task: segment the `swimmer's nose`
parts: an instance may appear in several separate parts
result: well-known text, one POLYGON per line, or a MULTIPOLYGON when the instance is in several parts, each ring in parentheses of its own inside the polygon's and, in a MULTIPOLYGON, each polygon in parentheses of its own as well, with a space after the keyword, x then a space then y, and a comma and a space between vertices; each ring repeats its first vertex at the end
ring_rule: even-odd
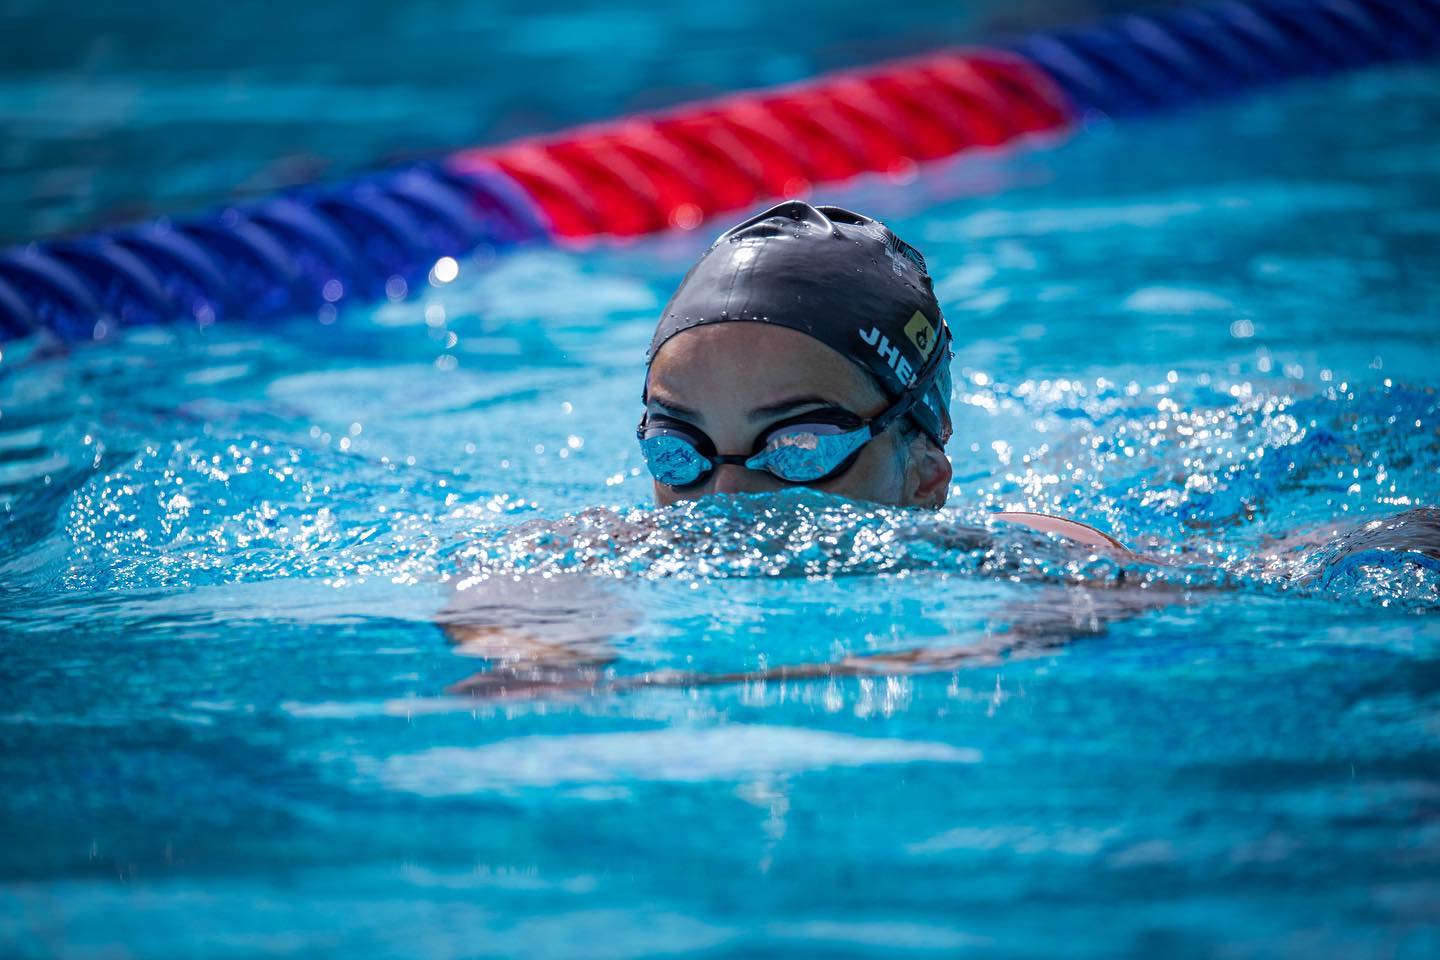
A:
POLYGON ((722 464, 716 470, 713 476, 713 492, 735 494, 764 492, 774 489, 777 485, 768 475, 737 464, 722 464))

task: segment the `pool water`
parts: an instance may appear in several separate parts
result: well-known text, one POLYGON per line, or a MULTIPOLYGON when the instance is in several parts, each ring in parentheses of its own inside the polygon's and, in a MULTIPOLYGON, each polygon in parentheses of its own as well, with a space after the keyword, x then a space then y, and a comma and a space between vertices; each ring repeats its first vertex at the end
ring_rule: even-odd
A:
POLYGON ((645 347, 656 310, 718 225, 618 248, 531 251, 462 266, 457 280, 330 324, 140 330, 66 353, 33 341, 4 346, 0 377, 0 941, 10 956, 644 956, 869 955, 1434 957, 1440 936, 1440 561, 1417 551, 1325 549, 1340 532, 1440 500, 1440 74, 1411 67, 1292 87, 1237 104, 1121 127, 1093 117, 1085 134, 1059 150, 936 168, 906 191, 863 187, 834 197, 884 218, 927 255, 955 335, 955 485, 940 517, 885 511, 806 493, 654 511, 633 436, 645 347), (618 680, 655 670, 724 673, 917 649, 982 649, 1008 626, 1077 612, 1143 584, 1166 598, 1074 640, 920 673, 473 698, 444 691, 486 665, 451 648, 434 621, 458 580, 488 572, 539 577, 600 598, 618 680), (1126 566, 1011 533, 980 549, 955 534, 1001 508, 1046 509, 1099 525, 1156 557, 1126 566))

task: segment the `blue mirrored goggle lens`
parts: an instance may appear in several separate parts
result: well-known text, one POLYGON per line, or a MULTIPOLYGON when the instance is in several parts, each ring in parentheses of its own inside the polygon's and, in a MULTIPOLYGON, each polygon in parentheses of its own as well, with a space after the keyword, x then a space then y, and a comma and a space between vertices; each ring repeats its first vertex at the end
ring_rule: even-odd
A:
POLYGON ((818 424, 814 425, 797 425, 771 435, 762 451, 746 461, 748 469, 765 470, 786 481, 800 483, 815 482, 833 474, 870 439, 870 432, 866 427, 839 433, 834 425, 818 424))
POLYGON ((662 483, 673 486, 684 486, 694 483, 712 468, 713 464, 689 442, 681 437, 661 434, 642 438, 640 444, 643 456, 652 475, 662 483))

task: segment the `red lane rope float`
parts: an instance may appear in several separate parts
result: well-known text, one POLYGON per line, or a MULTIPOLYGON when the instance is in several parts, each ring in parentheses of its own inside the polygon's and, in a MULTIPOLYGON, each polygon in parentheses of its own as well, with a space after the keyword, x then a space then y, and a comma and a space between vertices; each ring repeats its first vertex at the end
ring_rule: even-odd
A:
POLYGON ((702 219, 717 211, 734 209, 752 202, 752 198, 764 193, 764 174, 760 161, 731 129, 711 115, 658 119, 654 125, 654 134, 684 149, 695 162, 693 169, 700 189, 686 200, 687 207, 699 211, 702 219))
POLYGON ((1058 135, 1069 129, 1074 109, 1050 75, 1023 58, 1002 51, 956 50, 827 76, 788 88, 735 95, 662 113, 591 126, 559 136, 534 138, 454 154, 446 164, 461 176, 475 169, 497 169, 515 180, 535 200, 557 238, 632 237, 672 228, 692 229, 711 216, 751 206, 764 199, 805 196, 817 185, 839 185, 866 173, 909 179, 919 165, 1038 134, 1058 135))

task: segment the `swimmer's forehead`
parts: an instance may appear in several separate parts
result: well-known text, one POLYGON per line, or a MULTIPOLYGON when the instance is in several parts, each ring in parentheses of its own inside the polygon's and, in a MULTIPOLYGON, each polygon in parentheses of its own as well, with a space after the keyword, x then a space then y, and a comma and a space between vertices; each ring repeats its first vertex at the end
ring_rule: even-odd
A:
POLYGON ((762 324, 739 322, 684 331, 662 347, 648 371, 646 399, 653 409, 693 418, 720 410, 743 411, 750 420, 774 418, 816 407, 839 406, 850 409, 867 408, 884 397, 865 371, 820 342, 792 330, 762 324))

